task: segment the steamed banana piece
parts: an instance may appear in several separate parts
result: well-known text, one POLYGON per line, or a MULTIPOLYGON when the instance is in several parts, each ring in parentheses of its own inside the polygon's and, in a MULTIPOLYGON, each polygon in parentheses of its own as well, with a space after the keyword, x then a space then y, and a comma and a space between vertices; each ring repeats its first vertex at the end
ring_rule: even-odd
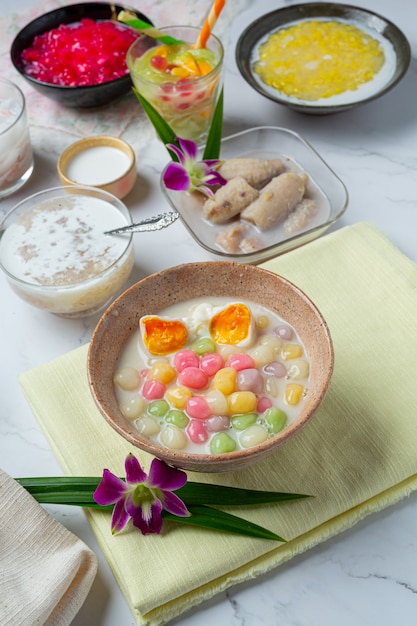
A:
POLYGON ((244 178, 239 176, 232 179, 218 189, 212 198, 207 199, 203 205, 202 209, 203 215, 206 219, 215 224, 220 224, 225 222, 241 212, 244 208, 252 203, 259 196, 259 192, 246 182, 244 178))
POLYGON ((252 223, 262 231, 267 230, 285 218, 301 201, 305 192, 306 176, 293 173, 285 173, 273 178, 260 192, 259 197, 244 209, 241 213, 241 218, 246 220, 252 223))
POLYGON ((248 184, 254 187, 258 187, 271 179, 281 173, 283 169, 283 165, 281 159, 273 159, 269 160, 252 158, 233 158, 224 160, 218 171, 228 181, 238 176, 244 178, 248 184))

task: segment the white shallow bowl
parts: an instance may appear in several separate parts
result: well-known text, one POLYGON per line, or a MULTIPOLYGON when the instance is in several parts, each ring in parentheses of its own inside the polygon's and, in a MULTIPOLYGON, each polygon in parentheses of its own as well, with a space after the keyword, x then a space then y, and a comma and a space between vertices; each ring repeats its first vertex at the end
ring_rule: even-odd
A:
POLYGON ((34 306, 62 317, 82 317, 96 313, 105 307, 124 285, 133 268, 134 256, 132 234, 117 238, 106 235, 102 231, 132 223, 129 211, 119 199, 105 191, 89 187, 70 186, 53 188, 36 193, 22 201, 9 211, 0 224, 0 265, 11 288, 24 300, 34 306), (30 239, 22 239, 29 232, 30 239))
POLYGON ((179 214, 182 221, 193 237, 203 248, 225 259, 247 263, 258 263, 288 251, 315 239, 322 234, 344 214, 348 203, 348 195, 345 185, 309 143, 298 134, 290 130, 278 127, 265 126, 249 129, 222 139, 221 143, 220 158, 225 159, 237 157, 253 157, 265 159, 281 158, 285 165, 308 174, 312 193, 320 197, 323 207, 305 229, 290 235, 285 232, 282 223, 261 234, 255 227, 250 227, 251 234, 262 241, 261 248, 253 252, 244 253, 240 251, 236 253, 226 252, 216 244, 216 237, 227 225, 213 225, 203 218, 201 208, 204 201, 203 194, 174 191, 166 188, 161 177, 161 187, 169 203, 179 214))

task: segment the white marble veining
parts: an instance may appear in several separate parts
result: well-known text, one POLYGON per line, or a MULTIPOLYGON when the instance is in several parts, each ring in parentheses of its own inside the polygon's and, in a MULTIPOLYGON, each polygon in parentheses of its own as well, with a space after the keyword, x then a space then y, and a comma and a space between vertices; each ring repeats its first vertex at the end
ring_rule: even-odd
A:
MULTIPOLYGON (((320 117, 302 115, 269 101, 252 90, 239 75, 234 59, 235 44, 244 27, 260 15, 294 2, 265 0, 234 2, 229 0, 226 13, 231 24, 222 36, 226 45, 227 73, 226 77, 224 135, 258 125, 275 125, 295 130, 310 142, 343 180, 349 191, 349 206, 344 216, 333 228, 371 219, 382 228, 405 254, 417 262, 417 29, 417 5, 409 0, 366 0, 355 4, 379 12, 400 27, 410 41, 414 57, 408 73, 397 87, 382 98, 342 114, 320 117)), ((331 626, 415 626, 417 622, 417 493, 398 504, 368 518, 351 529, 285 564, 270 574, 229 590, 173 622, 177 626, 331 626)), ((30 307, 15 296, 1 275, 0 283, 1 361, 0 392, 0 466, 13 476, 62 474, 61 469, 24 399, 17 380, 18 374, 88 342, 98 317, 80 321, 60 319, 30 307)), ((99 560, 99 572, 88 599, 73 622, 74 626, 134 626, 134 620, 81 511, 51 505, 47 510, 95 550, 99 560)), ((137 235, 136 264, 130 283, 158 270, 179 263, 215 258, 197 246, 179 221, 164 231, 137 235)), ((156 214, 167 208, 159 187, 159 172, 167 160, 165 151, 146 128, 132 125, 123 136, 135 146, 141 183, 126 200, 135 218, 156 214)), ((58 154, 74 137, 32 128, 36 157, 36 170, 32 179, 22 190, 0 203, 1 213, 35 190, 60 184, 55 168, 58 154)), ((34 0, 2 0, 0 15, 31 6, 34 0)))

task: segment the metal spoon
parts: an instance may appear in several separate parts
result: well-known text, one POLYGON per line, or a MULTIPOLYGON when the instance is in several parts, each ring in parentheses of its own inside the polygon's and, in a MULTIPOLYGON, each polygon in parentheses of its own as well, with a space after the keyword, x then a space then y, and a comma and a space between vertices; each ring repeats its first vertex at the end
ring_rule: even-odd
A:
POLYGON ((107 231, 103 233, 107 235, 116 235, 125 233, 144 232, 159 230, 167 227, 176 221, 179 217, 179 213, 175 211, 160 214, 143 220, 139 222, 107 231))

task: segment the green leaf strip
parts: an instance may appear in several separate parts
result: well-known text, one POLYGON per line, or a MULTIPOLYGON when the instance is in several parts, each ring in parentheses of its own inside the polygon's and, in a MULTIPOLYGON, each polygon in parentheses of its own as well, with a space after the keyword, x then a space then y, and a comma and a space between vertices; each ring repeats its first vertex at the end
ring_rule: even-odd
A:
POLYGON ((224 93, 222 88, 219 95, 213 115, 212 121, 211 122, 207 139, 203 154, 203 160, 212 159, 218 159, 220 154, 222 133, 223 115, 223 109, 224 93))
POLYGON ((150 121, 154 127, 157 134, 167 149, 172 160, 177 161, 179 160, 176 154, 168 149, 167 144, 176 144, 179 148, 179 144, 176 140, 176 135, 172 128, 152 105, 134 88, 132 89, 143 108, 150 121))
MULTIPOLYGON (((164 511, 163 515, 164 519, 174 522, 253 537, 285 542, 283 538, 260 526, 226 512, 214 509, 206 505, 246 505, 276 503, 309 497, 303 494, 261 491, 219 486, 195 482, 189 482, 176 492, 186 504, 192 516, 181 518, 164 511)), ((16 478, 17 482, 29 492, 39 503, 48 504, 59 504, 79 506, 104 510, 112 510, 111 506, 103 507, 96 504, 93 498, 93 494, 101 479, 97 477, 35 477, 33 478, 16 478)))
POLYGON ((257 538, 272 540, 282 542, 286 540, 271 531, 258 525, 228 513, 202 505, 198 506, 187 507, 192 515, 188 517, 178 517, 164 511, 163 514, 164 519, 180 523, 226 532, 257 538))
POLYGON ((102 478, 96 477, 47 477, 17 478, 16 481, 30 493, 39 503, 48 504, 61 504, 90 507, 98 507, 93 498, 93 494, 99 483, 102 478))
MULTIPOLYGON (((194 482, 188 482, 181 488, 176 490, 176 494, 183 499, 187 506, 202 505, 232 506, 237 505, 243 506, 261 504, 276 503, 306 498, 311 496, 303 494, 245 489, 194 482)), ((97 506, 92 496, 102 478, 96 477, 74 477, 65 476, 61 477, 45 477, 19 478, 15 479, 40 503, 71 504, 90 507, 97 506)))
MULTIPOLYGON (((160 139, 165 146, 170 156, 173 161, 178 161, 177 155, 168 148, 167 144, 173 144, 179 147, 176 134, 172 128, 148 100, 144 98, 136 88, 132 88, 135 94, 160 139)), ((218 159, 220 154, 222 133, 223 113, 223 106, 224 96, 222 87, 217 101, 203 154, 203 160, 210 159, 218 159)))
POLYGON ((145 32, 145 34, 154 39, 156 39, 165 44, 169 45, 173 45, 183 43, 182 41, 175 38, 160 31, 151 24, 142 20, 138 18, 131 18, 126 12, 122 11, 118 16, 118 20, 141 32, 145 32))
POLYGON ((188 505, 200 504, 226 506, 240 505, 240 506, 283 502, 286 501, 311 497, 307 494, 303 494, 254 490, 223 486, 193 482, 188 482, 181 488, 176 490, 176 494, 188 505))

